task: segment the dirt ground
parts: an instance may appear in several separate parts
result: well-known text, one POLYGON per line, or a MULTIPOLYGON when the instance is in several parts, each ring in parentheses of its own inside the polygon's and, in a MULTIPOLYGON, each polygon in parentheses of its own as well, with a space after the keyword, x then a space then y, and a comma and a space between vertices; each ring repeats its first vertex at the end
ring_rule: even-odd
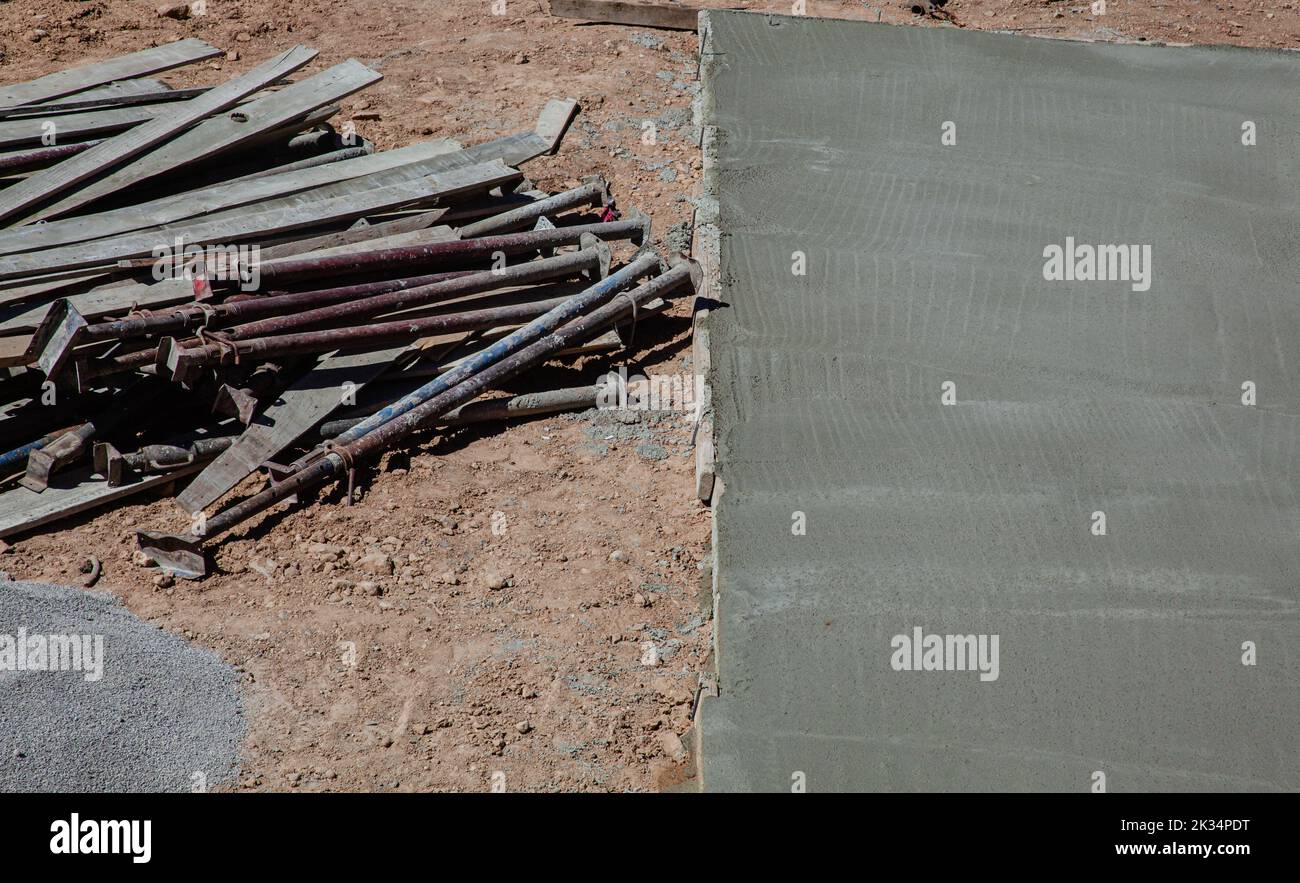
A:
MULTIPOLYGON (((219 545, 217 574, 200 583, 155 586, 155 573, 131 562, 136 528, 181 529, 185 524, 169 500, 146 501, 63 524, 60 531, 25 537, 5 549, 0 568, 17 578, 75 583, 88 551, 105 559, 101 583, 141 616, 219 653, 245 674, 249 735, 240 790, 656 790, 690 785, 689 726, 701 676, 710 673, 709 512, 695 500, 690 414, 591 413, 457 431, 394 453, 368 478, 362 502, 347 508, 336 494, 256 521, 219 545)), ((696 35, 551 19, 545 0, 506 0, 501 16, 490 0, 296 0, 207 0, 205 14, 179 20, 159 16, 155 0, 0 0, 0 83, 193 35, 229 51, 226 59, 161 75, 176 86, 218 82, 299 41, 322 52, 311 71, 353 56, 384 73, 384 80, 346 102, 341 116, 384 149, 431 137, 455 137, 468 144, 530 127, 547 97, 576 97, 584 108, 557 156, 537 159, 523 170, 544 189, 561 189, 596 171, 608 176, 621 203, 650 213, 662 251, 685 246, 701 169, 689 109, 696 87, 696 35), (655 144, 642 143, 647 119, 656 126, 655 144)), ((1300 13, 1293 2, 1107 2, 1104 12, 1090 4, 1036 0, 952 0, 926 14, 910 4, 807 0, 807 14, 905 24, 1015 30, 1047 36, 1289 47, 1300 45, 1300 13)), ((643 372, 690 374, 689 304, 640 328, 631 351, 550 368, 518 389, 577 384, 623 363, 643 372)), ((726 5, 790 12, 792 2, 731 2, 726 5)))

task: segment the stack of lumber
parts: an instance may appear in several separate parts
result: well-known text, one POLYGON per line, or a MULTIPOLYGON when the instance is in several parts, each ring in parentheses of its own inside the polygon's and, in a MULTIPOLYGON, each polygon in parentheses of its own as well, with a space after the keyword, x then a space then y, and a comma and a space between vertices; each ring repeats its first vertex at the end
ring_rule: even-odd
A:
MULTIPOLYGON (((551 100, 540 112, 535 129, 466 147, 453 140, 426 141, 387 151, 329 124, 340 100, 381 78, 355 59, 288 81, 312 61, 315 51, 295 46, 223 85, 173 90, 152 76, 219 53, 201 40, 186 40, 0 88, 0 236, 0 537, 17 536, 147 489, 171 493, 204 540, 203 523, 238 523, 249 503, 213 510, 248 476, 266 468, 275 486, 354 476, 352 464, 423 428, 592 405, 595 389, 559 390, 534 398, 471 400, 553 356, 620 347, 621 328, 667 306, 665 298, 691 287, 693 267, 669 265, 644 248, 650 221, 633 209, 619 215, 605 181, 594 177, 558 195, 539 191, 517 167, 556 149, 578 109, 573 100, 551 100)), ((154 557, 180 575, 201 576, 203 565, 150 548, 154 557)))

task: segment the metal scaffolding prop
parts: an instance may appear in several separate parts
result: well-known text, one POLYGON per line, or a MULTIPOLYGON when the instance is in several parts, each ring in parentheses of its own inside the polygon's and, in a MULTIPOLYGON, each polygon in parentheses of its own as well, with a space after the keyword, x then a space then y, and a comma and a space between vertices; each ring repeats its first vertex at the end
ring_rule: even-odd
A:
POLYGON ((0 538, 51 529, 66 517, 151 489, 170 494, 198 533, 141 532, 140 547, 161 566, 184 577, 204 575, 203 546, 268 507, 337 478, 347 479, 352 502, 357 464, 422 432, 592 407, 600 390, 592 385, 500 396, 501 386, 545 362, 622 348, 629 322, 650 320, 693 286, 693 264, 676 256, 671 267, 649 248, 650 218, 616 204, 609 182, 593 174, 560 193, 541 192, 518 167, 557 148, 579 107, 569 98, 548 101, 531 130, 473 145, 438 139, 385 152, 332 121, 341 99, 379 80, 381 75, 352 59, 311 74, 314 49, 293 47, 225 83, 174 91, 148 75, 208 58, 218 49, 189 39, 0 89, 0 214, 0 538), (213 511, 249 475, 265 471, 272 483, 266 490, 213 511), (48 121, 59 134, 54 144, 40 137, 48 121), (364 389, 363 406, 339 393, 364 389))

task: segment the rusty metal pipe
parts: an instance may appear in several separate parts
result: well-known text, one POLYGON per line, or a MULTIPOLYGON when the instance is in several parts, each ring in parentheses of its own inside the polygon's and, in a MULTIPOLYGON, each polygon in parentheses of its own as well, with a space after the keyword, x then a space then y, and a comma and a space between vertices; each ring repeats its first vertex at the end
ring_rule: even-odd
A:
MULTIPOLYGON (((272 167, 238 177, 227 179, 224 183, 239 182, 296 171, 369 155, 373 153, 373 149, 365 146, 341 147, 299 160, 272 167)), ((295 146, 291 140, 289 144, 290 150, 295 146)))
MULTIPOLYGON (((458 426, 481 422, 512 419, 542 414, 582 410, 596 406, 601 388, 598 384, 584 387, 567 388, 473 402, 454 408, 435 421, 438 426, 458 426)), ((323 422, 318 431, 321 439, 330 439, 359 424, 365 417, 356 417, 323 422)))
POLYGON ((570 299, 558 307, 483 349, 446 373, 440 375, 336 438, 332 444, 348 443, 413 409, 421 403, 517 351, 585 312, 613 298, 621 288, 662 265, 661 259, 653 253, 648 253, 570 299))
MULTIPOLYGON (((636 305, 662 295, 693 278, 698 271, 693 262, 685 261, 663 274, 553 332, 352 442, 327 449, 325 455, 261 492, 205 520, 202 539, 221 535, 246 520, 297 493, 311 489, 344 472, 353 461, 372 455, 397 443, 408 435, 459 405, 469 401, 484 391, 502 383, 558 351, 595 336, 631 312, 636 305)), ((137 535, 141 547, 157 548, 159 535, 142 532, 137 535)), ((196 538, 163 537, 173 542, 188 543, 192 554, 201 540, 196 538)))
POLYGON ((18 483, 39 494, 46 489, 53 473, 81 457, 93 439, 137 418, 143 410, 152 405, 158 396, 153 381, 148 379, 139 381, 119 394, 111 407, 87 421, 71 429, 39 449, 32 449, 28 455, 27 469, 18 483))
POLYGON ((346 302, 357 298, 428 285, 468 277, 476 272, 464 270, 309 291, 263 296, 204 307, 186 304, 167 312, 162 311, 86 326, 79 336, 82 341, 129 338, 189 331, 211 323, 219 327, 238 320, 251 320, 265 316, 273 316, 296 310, 346 302))
POLYGON ((364 435, 354 443, 347 445, 347 455, 354 459, 365 458, 393 446, 403 438, 455 407, 508 380, 558 351, 585 340, 615 323, 642 303, 670 292, 685 283, 694 281, 698 268, 691 261, 682 261, 674 267, 586 315, 571 322, 458 384, 364 435))
POLYGON ((378 268, 437 265, 453 262, 490 259, 499 254, 508 256, 578 244, 585 233, 607 241, 629 239, 641 245, 649 235, 649 219, 637 212, 625 220, 522 232, 414 246, 398 247, 338 255, 292 260, 261 267, 259 271, 262 283, 282 283, 331 275, 350 275, 378 268))
POLYGON ((231 447, 240 438, 239 434, 198 439, 186 445, 162 444, 147 445, 134 452, 122 454, 112 444, 103 442, 95 444, 93 454, 95 472, 105 477, 109 486, 114 487, 124 485, 128 471, 138 474, 156 474, 169 472, 187 465, 212 459, 231 447))
POLYGON ((612 201, 607 182, 603 178, 595 177, 578 187, 536 201, 524 206, 474 222, 459 229, 460 239, 467 239, 505 232, 530 224, 545 215, 584 205, 610 205, 612 201))
POLYGON ((188 446, 161 444, 148 445, 141 448, 136 452, 123 455, 124 463, 135 471, 163 471, 199 460, 212 458, 232 446, 240 436, 232 435, 197 440, 188 446))
MULTIPOLYGON (((217 305, 210 309, 226 323, 238 318, 250 318, 324 304, 342 302, 366 295, 389 292, 471 275, 474 271, 455 271, 358 285, 256 298, 217 305)), ((106 330, 93 332, 88 339, 121 339, 194 330, 204 325, 205 315, 201 309, 187 305, 170 313, 131 318, 87 327, 83 332, 102 328, 106 330)), ((156 364, 159 351, 156 346, 101 359, 80 359, 76 368, 82 382, 99 377, 148 368, 156 364)))
POLYGON ((0 157, 0 171, 14 171, 64 159, 82 152, 102 143, 102 139, 83 142, 18 151, 0 157))
POLYGON ((426 336, 460 331, 479 330, 531 320, 564 303, 564 298, 551 299, 430 317, 343 328, 336 328, 244 339, 233 339, 187 348, 173 338, 165 338, 158 347, 160 364, 165 364, 175 381, 187 383, 193 379, 197 370, 204 366, 288 355, 320 353, 340 348, 378 347, 413 341, 426 336))
POLYGON ((588 246, 578 251, 481 272, 451 280, 387 293, 288 315, 277 316, 236 326, 228 331, 230 337, 240 339, 282 333, 292 328, 303 328, 334 323, 353 318, 362 318, 440 302, 462 295, 479 293, 496 289, 570 277, 581 273, 606 275, 610 260, 609 248, 593 238, 588 246))

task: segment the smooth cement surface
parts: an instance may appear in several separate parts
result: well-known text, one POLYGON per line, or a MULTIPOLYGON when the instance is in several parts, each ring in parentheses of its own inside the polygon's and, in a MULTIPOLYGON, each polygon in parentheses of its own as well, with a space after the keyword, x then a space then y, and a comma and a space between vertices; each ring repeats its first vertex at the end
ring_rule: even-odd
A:
POLYGON ((719 697, 706 699, 699 719, 706 790, 1075 790, 1300 790, 1300 184, 1300 53, 1091 44, 964 31, 711 12, 704 17, 704 126, 716 128, 707 188, 719 204, 721 301, 709 318, 720 496, 715 513, 719 697), (1117 246, 1089 273, 1084 249, 1050 267, 1051 247, 1117 246))

